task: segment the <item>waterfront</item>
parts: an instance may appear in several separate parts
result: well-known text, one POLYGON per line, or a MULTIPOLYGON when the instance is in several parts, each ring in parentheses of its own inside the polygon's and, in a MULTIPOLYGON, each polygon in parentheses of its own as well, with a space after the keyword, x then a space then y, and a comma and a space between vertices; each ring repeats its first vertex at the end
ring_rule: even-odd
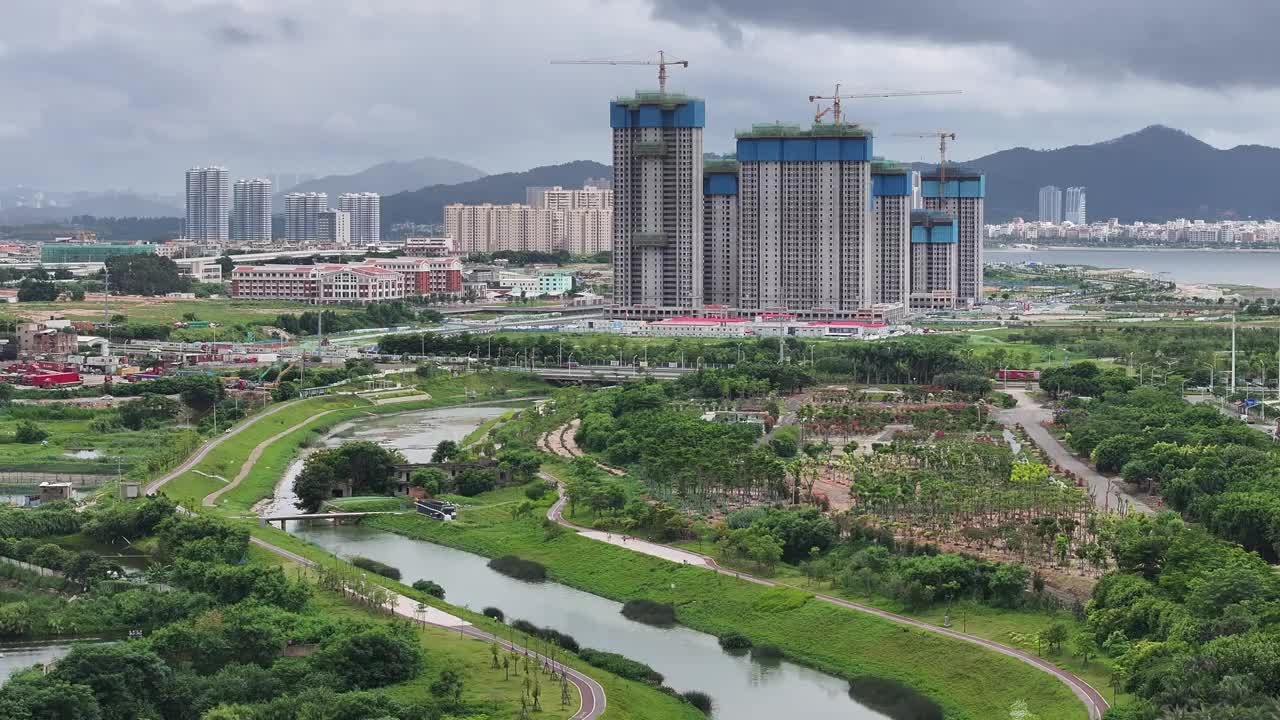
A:
POLYGON ((1280 252, 1260 250, 1177 249, 1105 248, 1071 248, 1067 249, 1015 250, 985 249, 984 254, 986 263, 1016 263, 1033 262, 1058 265, 1087 265, 1097 267, 1139 269, 1163 278, 1166 272, 1169 278, 1181 283, 1220 285, 1244 285, 1280 289, 1280 252))
MULTIPOLYGON (((520 618, 570 634, 584 646, 619 653, 648 664, 666 676, 666 683, 680 691, 701 690, 716 700, 716 717, 749 720, 783 717, 802 706, 813 720, 882 720, 884 716, 854 702, 848 694, 848 681, 788 662, 762 664, 721 650, 715 637, 681 627, 655 628, 625 619, 617 602, 550 582, 533 584, 511 579, 488 568, 485 557, 357 525, 333 525, 327 522, 288 522, 289 531, 339 556, 361 555, 400 568, 406 585, 418 579, 429 579, 444 585, 447 601, 478 611, 487 605, 502 608, 509 619, 520 618)), ((341 425, 323 441, 325 445, 356 438, 419 453, 442 440, 461 438, 485 420, 511 408, 448 409, 408 413, 390 422, 361 423, 357 432, 341 425)), ((259 509, 259 514, 270 515, 292 505, 292 482, 302 462, 296 459, 276 489, 275 500, 259 509)))

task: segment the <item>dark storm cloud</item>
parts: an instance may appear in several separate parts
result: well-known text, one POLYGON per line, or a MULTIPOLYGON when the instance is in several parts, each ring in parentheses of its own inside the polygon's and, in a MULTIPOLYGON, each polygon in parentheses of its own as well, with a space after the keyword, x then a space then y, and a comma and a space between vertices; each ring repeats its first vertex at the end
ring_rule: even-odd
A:
POLYGON ((1104 78, 1129 74, 1197 88, 1280 87, 1280 45, 1274 38, 1280 23, 1280 3, 1275 0, 1030 0, 911 0, 907 2, 822 0, 653 0, 655 18, 715 30, 731 48, 741 44, 743 26, 924 41, 944 45, 1003 45, 1047 64, 1073 69, 1104 78))

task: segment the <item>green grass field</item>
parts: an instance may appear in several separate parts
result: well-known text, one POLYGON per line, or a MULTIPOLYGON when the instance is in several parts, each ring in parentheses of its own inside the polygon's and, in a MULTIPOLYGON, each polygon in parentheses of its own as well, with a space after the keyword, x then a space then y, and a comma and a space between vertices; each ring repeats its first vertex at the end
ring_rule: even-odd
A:
POLYGON ((508 506, 512 489, 472 498, 455 523, 432 523, 411 515, 371 517, 365 522, 375 527, 493 557, 510 553, 545 564, 555 581, 620 601, 642 597, 676 604, 682 624, 715 635, 732 629, 748 635, 754 642, 780 645, 794 660, 840 677, 867 675, 893 678, 916 688, 944 706, 949 718, 983 719, 1005 717, 1014 701, 1025 700, 1043 720, 1078 720, 1087 716, 1084 708, 1061 682, 1018 661, 951 640, 813 600, 800 590, 770 589, 690 566, 683 566, 582 537, 568 531, 548 540, 538 512, 529 519, 512 520, 508 506))
POLYGON ((14 441, 14 433, 21 420, 9 412, 0 412, 0 473, 34 472, 45 473, 115 475, 117 471, 126 472, 152 454, 169 451, 179 444, 179 436, 186 432, 173 426, 138 431, 116 430, 104 432, 92 430, 92 419, 36 419, 31 421, 50 434, 43 443, 25 444, 14 441), (81 453, 81 458, 72 454, 81 453))
MULTIPOLYGON (((271 324, 277 315, 314 310, 313 306, 280 300, 260 301, 222 299, 175 299, 153 298, 144 303, 113 299, 109 305, 111 314, 124 314, 131 322, 148 323, 169 323, 181 320, 185 313, 194 313, 198 320, 214 322, 220 325, 256 325, 271 324)), ((100 295, 95 299, 78 302, 0 304, 0 317, 47 316, 52 315, 100 322, 104 313, 100 295)), ((344 313, 350 309, 334 308, 335 312, 344 313)))

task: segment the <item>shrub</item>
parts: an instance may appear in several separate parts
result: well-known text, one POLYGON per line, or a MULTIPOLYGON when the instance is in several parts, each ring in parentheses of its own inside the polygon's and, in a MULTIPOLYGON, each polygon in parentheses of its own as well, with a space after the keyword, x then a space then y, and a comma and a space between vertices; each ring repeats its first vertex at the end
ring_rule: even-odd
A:
POLYGON ((482 611, 483 615, 499 622, 504 622, 505 618, 505 614, 501 609, 494 607, 485 607, 482 611))
POLYGON ((719 636, 718 640, 721 648, 725 650, 745 650, 751 648, 753 644, 749 638, 739 632, 730 631, 719 636))
POLYGON ((412 585, 413 589, 417 590, 433 597, 440 599, 444 599, 445 595, 445 591, 443 587, 433 581, 424 579, 416 580, 412 585))
POLYGON ((530 582, 543 582, 546 578, 546 568, 541 564, 533 561, 525 560, 513 555, 506 555, 489 561, 488 567, 510 577, 530 582))
POLYGON ((768 662, 776 662, 785 658, 785 651, 778 646, 770 644, 753 645, 750 651, 750 655, 753 660, 768 662))
POLYGON ((579 652, 580 644, 571 636, 550 628, 542 628, 526 620, 516 619, 510 623, 511 627, 530 636, 545 640, 571 652, 579 652))
POLYGON ((681 694, 681 697, 687 702, 695 707, 705 715, 711 715, 713 708, 713 703, 711 697, 707 694, 703 692, 695 690, 690 690, 681 694))
POLYGON ((535 481, 528 484, 524 489, 524 493, 527 498, 535 502, 542 499, 546 492, 547 488, 545 484, 539 481, 535 481))
POLYGON ((19 443, 28 444, 35 444, 44 441, 50 434, 41 427, 33 422, 24 420, 19 423, 15 431, 15 441, 19 443))
POLYGON ((631 620, 657 626, 664 626, 674 624, 676 619, 674 606, 645 599, 628 600, 623 606, 621 611, 624 616, 631 620))
POLYGON ((943 710, 938 704, 912 688, 890 679, 867 676, 854 678, 850 681, 849 694, 856 701, 874 710, 897 720, 942 720, 944 716, 943 710))
POLYGON ((360 556, 354 556, 350 558, 350 562, 357 567, 394 580, 398 580, 402 577, 400 570, 394 567, 373 559, 360 556))
POLYGON ((593 666, 627 679, 643 682, 656 686, 661 685, 664 679, 663 675, 644 663, 636 661, 619 654, 587 648, 583 648, 577 653, 582 660, 593 666))

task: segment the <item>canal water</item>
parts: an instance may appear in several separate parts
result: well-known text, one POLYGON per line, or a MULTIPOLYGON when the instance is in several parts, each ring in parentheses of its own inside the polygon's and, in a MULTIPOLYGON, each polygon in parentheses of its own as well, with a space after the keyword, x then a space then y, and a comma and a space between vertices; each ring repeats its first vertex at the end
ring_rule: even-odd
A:
MULTIPOLYGON (((490 605, 502 609, 509 620, 522 619, 572 635, 583 646, 618 653, 645 663, 664 675, 666 684, 680 691, 699 690, 712 695, 718 719, 763 720, 802 714, 809 720, 882 720, 886 717, 851 700, 846 681, 788 662, 764 664, 722 652, 715 637, 681 627, 656 628, 625 619, 619 603, 553 583, 525 583, 490 570, 484 557, 362 526, 311 522, 290 524, 290 532, 341 556, 361 555, 398 567, 407 585, 419 579, 431 579, 446 588, 446 601, 478 611, 490 605)), ((332 441, 356 438, 397 446, 430 446, 442 439, 459 439, 485 419, 505 412, 507 408, 489 408, 490 412, 427 411, 399 416, 394 423, 379 422, 363 423, 351 432, 338 428, 332 441)), ((291 502, 288 473, 276 493, 276 503, 291 502)))
POLYGON ((91 642, 102 642, 102 640, 89 638, 81 640, 21 641, 7 642, 0 642, 0 685, 4 684, 14 673, 33 665, 47 663, 65 656, 76 643, 91 642))

